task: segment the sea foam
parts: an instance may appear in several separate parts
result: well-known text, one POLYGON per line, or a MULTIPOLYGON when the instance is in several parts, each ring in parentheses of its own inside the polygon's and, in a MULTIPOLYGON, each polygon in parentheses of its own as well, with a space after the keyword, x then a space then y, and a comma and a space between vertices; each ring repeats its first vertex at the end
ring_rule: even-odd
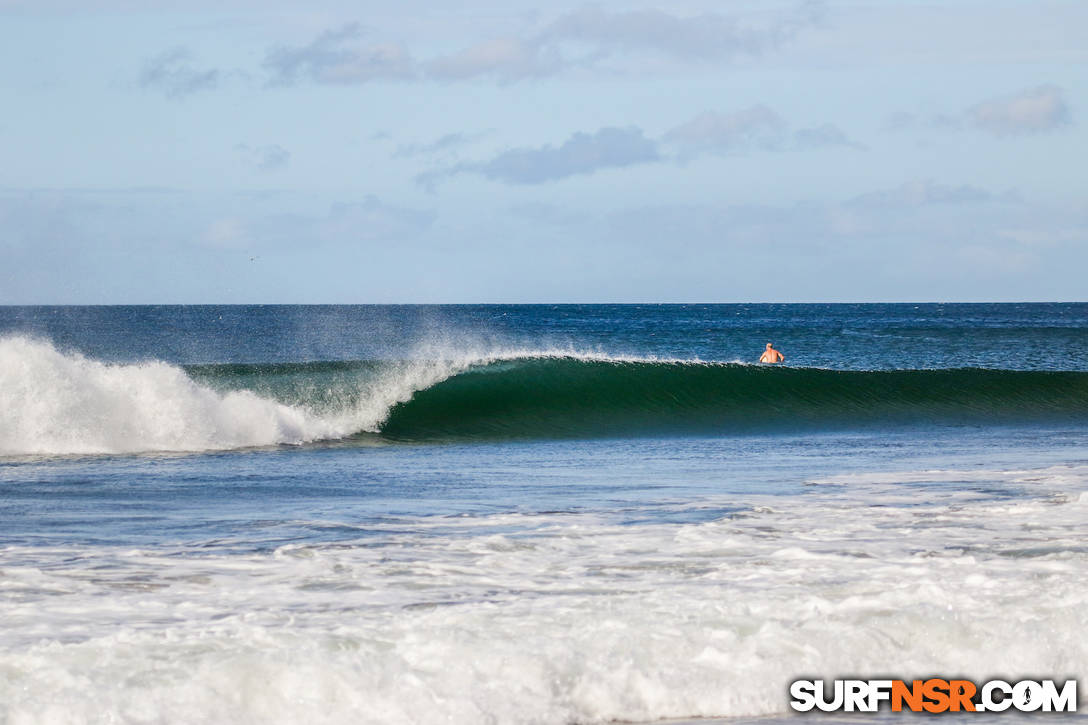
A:
POLYGON ((353 389, 340 405, 310 405, 303 401, 286 402, 249 390, 222 389, 193 378, 183 367, 156 360, 127 363, 106 363, 73 351, 61 351, 51 341, 18 336, 0 337, 0 455, 55 455, 220 450, 339 439, 358 433, 377 433, 394 405, 408 401, 416 393, 472 367, 503 360, 560 358, 583 360, 626 360, 596 354, 559 351, 449 349, 429 347, 410 359, 386 362, 378 371, 351 381, 353 389))
POLYGON ((266 399, 247 391, 218 392, 195 382, 180 367, 157 361, 128 364, 107 364, 73 352, 61 352, 49 342, 19 337, 0 339, 0 454, 77 454, 207 450, 301 442, 340 436, 350 431, 301 409, 266 399))
POLYGON ((800 497, 750 496, 736 515, 704 523, 622 525, 606 514, 498 514, 480 517, 425 517, 375 525, 358 542, 284 545, 272 552, 11 546, 0 549, 6 615, 0 625, 0 721, 11 723, 178 722, 237 723, 561 723, 648 722, 663 718, 785 715, 789 680, 800 677, 961 675, 972 679, 1079 676, 1088 668, 1088 562, 1081 533, 1088 468, 1056 467, 1038 470, 905 472, 900 482, 887 475, 841 477, 800 497), (1008 500, 940 484, 968 476, 1023 488, 1023 496, 1008 500), (930 483, 925 502, 904 492, 908 480, 930 483))
POLYGON ((227 449, 339 439, 360 434, 379 434, 382 441, 427 441, 716 435, 938 426, 1063 425, 1088 423, 1088 371, 1025 371, 967 368, 908 370, 844 370, 618 356, 569 350, 475 349, 467 342, 418 348, 407 359, 203 365, 184 368, 159 361, 109 364, 58 349, 49 342, 13 337, 0 340, 0 455, 118 453, 227 449))

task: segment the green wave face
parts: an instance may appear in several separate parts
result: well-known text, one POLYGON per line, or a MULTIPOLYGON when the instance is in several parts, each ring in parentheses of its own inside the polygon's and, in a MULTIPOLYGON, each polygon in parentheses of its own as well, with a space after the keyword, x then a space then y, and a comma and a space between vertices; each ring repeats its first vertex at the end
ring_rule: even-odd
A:
POLYGON ((695 433, 702 434, 760 432, 929 424, 962 424, 1059 423, 1088 422, 1088 372, 1030 372, 975 369, 857 371, 681 362, 630 362, 553 358, 530 358, 478 366, 415 393, 409 401, 395 405, 379 428, 385 437, 400 440, 434 440, 491 438, 602 437, 695 433))

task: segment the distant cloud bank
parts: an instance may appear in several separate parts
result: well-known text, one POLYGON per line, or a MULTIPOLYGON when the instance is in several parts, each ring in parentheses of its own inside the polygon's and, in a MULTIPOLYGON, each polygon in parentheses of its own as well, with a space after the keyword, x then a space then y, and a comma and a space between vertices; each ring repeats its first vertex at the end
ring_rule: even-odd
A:
POLYGON ((576 132, 559 146, 519 147, 503 151, 488 161, 464 162, 418 175, 417 181, 432 190, 443 178, 463 173, 477 173, 489 179, 510 184, 537 184, 595 172, 640 164, 671 161, 683 163, 702 156, 740 153, 755 150, 780 152, 805 151, 840 146, 864 150, 862 145, 851 141, 841 129, 830 123, 790 132, 788 123, 774 111, 762 104, 732 112, 705 111, 668 131, 659 139, 649 138, 639 126, 601 128, 595 132, 576 132))
POLYGON ((468 46, 456 52, 421 61, 401 44, 370 39, 357 22, 326 30, 311 41, 301 46, 278 46, 268 50, 263 64, 271 85, 287 85, 305 81, 330 84, 357 84, 380 80, 453 82, 488 77, 505 82, 550 76, 572 68, 591 66, 616 55, 649 52, 680 62, 716 62, 758 56, 783 46, 805 28, 815 25, 822 16, 822 3, 808 2, 761 25, 744 24, 733 17, 714 12, 685 17, 658 10, 616 12, 590 7, 561 15, 528 37, 494 37, 468 46))
POLYGON ((988 202, 1007 203, 1017 203, 1021 200, 1015 192, 997 194, 969 185, 952 186, 944 185, 928 180, 912 180, 892 189, 885 189, 864 194, 856 197, 847 202, 847 206, 874 209, 907 208, 938 204, 955 204, 988 202))
POLYGON ((976 127, 998 135, 1046 132, 1070 123, 1071 115, 1062 90, 1055 86, 1045 85, 1008 96, 984 101, 967 110, 967 116, 976 127))
POLYGON ((1052 132, 1072 123, 1072 115, 1063 88, 1048 84, 1026 89, 1004 96, 983 100, 956 114, 940 113, 928 116, 902 111, 897 111, 889 115, 885 123, 886 130, 898 131, 922 128, 933 130, 954 130, 966 128, 974 128, 1001 137, 1052 132))

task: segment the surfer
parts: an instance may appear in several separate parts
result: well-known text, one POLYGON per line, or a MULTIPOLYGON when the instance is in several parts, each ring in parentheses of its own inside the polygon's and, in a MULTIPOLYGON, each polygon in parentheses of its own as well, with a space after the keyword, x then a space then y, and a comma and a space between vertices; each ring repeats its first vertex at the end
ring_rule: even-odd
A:
POLYGON ((773 348, 772 343, 768 342, 765 350, 761 356, 759 362, 764 363, 776 363, 784 361, 784 357, 781 352, 773 348))

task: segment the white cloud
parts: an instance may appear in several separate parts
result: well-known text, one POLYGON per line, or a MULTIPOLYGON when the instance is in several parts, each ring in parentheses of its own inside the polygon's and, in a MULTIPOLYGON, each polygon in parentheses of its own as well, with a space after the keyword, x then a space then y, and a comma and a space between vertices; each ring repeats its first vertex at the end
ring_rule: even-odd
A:
POLYGON ((433 183, 440 176, 467 172, 480 174, 490 179, 513 184, 534 184, 561 179, 578 174, 590 174, 603 169, 616 168, 661 160, 656 142, 645 137, 643 131, 636 127, 619 128, 606 126, 593 133, 575 133, 560 146, 545 145, 537 148, 523 147, 505 151, 486 162, 460 164, 437 175, 424 175, 419 179, 423 184, 433 183))
POLYGON ((220 74, 217 69, 198 69, 191 65, 192 54, 184 48, 174 48, 150 59, 145 63, 140 75, 140 83, 142 87, 160 90, 170 97, 180 97, 216 87, 220 74))
POLYGON ((850 140, 838 126, 828 123, 795 131, 790 138, 786 121, 772 109, 762 104, 730 113, 705 111, 688 121, 670 130, 663 136, 662 141, 675 149, 680 160, 689 160, 699 155, 733 153, 752 149, 776 151, 801 151, 832 147, 865 148, 850 140))
POLYGON ((499 38, 480 43, 453 54, 437 58, 429 62, 426 67, 430 77, 439 80, 453 81, 494 74, 500 80, 508 82, 525 78, 549 75, 557 71, 563 64, 558 56, 534 42, 513 38, 499 38))
POLYGON ((377 43, 362 45, 358 42, 364 35, 358 23, 350 23, 338 28, 324 32, 308 44, 300 47, 280 46, 269 51, 263 65, 271 74, 271 84, 276 85, 292 84, 304 76, 315 82, 334 84, 350 84, 389 79, 401 80, 413 77, 416 73, 416 64, 406 49, 395 43, 377 43))
POLYGON ((457 81, 489 76, 503 82, 553 75, 572 67, 589 67, 615 54, 652 53, 683 62, 712 62, 762 55, 792 40, 800 30, 819 23, 822 4, 809 1, 790 11, 759 23, 746 23, 736 17, 713 12, 684 17, 659 10, 616 12, 590 7, 561 15, 538 32, 519 37, 508 36, 492 38, 469 45, 460 51, 419 62, 400 43, 363 43, 364 33, 356 22, 326 31, 304 46, 277 46, 268 52, 264 64, 274 86, 293 83, 305 78, 318 83, 363 83, 379 79, 457 81))
POLYGON ((421 144, 401 144, 393 154, 393 158, 408 158, 418 156, 432 156, 453 153, 458 149, 476 142, 490 135, 492 131, 484 131, 475 133, 458 132, 445 134, 432 142, 421 144))
POLYGON ((889 131, 907 131, 925 129, 940 131, 956 131, 969 126, 1003 137, 1053 131, 1072 122, 1072 116, 1062 89, 1053 85, 1043 85, 1000 97, 984 100, 959 113, 913 113, 905 111, 895 111, 886 118, 884 128, 889 131))
POLYGON ((1021 91, 1009 96, 984 101, 967 110, 967 116, 976 127, 998 135, 1008 135, 1051 131, 1070 122, 1070 112, 1061 89, 1051 84, 1021 91))
POLYGON ((935 204, 958 204, 988 202, 1003 203, 1019 203, 1019 196, 1011 191, 999 195, 971 185, 950 186, 937 183, 930 180, 911 180, 895 188, 874 191, 852 198, 847 205, 877 209, 916 207, 935 204))
MULTIPOLYGON (((672 161, 684 162, 700 156, 745 152, 753 150, 776 151, 802 151, 832 147, 865 148, 849 140, 841 129, 830 123, 789 133, 787 124, 777 113, 762 104, 730 113, 704 111, 692 119, 668 131, 659 139, 648 138, 639 127, 606 127, 592 133, 580 132, 573 134, 561 146, 521 147, 501 152, 488 161, 460 163, 419 174, 416 181, 431 190, 444 178, 461 173, 476 173, 492 180, 513 184, 534 184, 563 179, 571 176, 639 164, 672 161)), ((456 134, 439 140, 454 143, 461 142, 456 134)))
POLYGON ((663 138, 665 142, 676 147, 681 157, 688 158, 705 153, 721 153, 743 148, 761 147, 768 148, 780 145, 786 126, 785 121, 776 113, 764 105, 758 105, 731 113, 721 113, 713 111, 704 111, 692 119, 668 131, 663 138))

